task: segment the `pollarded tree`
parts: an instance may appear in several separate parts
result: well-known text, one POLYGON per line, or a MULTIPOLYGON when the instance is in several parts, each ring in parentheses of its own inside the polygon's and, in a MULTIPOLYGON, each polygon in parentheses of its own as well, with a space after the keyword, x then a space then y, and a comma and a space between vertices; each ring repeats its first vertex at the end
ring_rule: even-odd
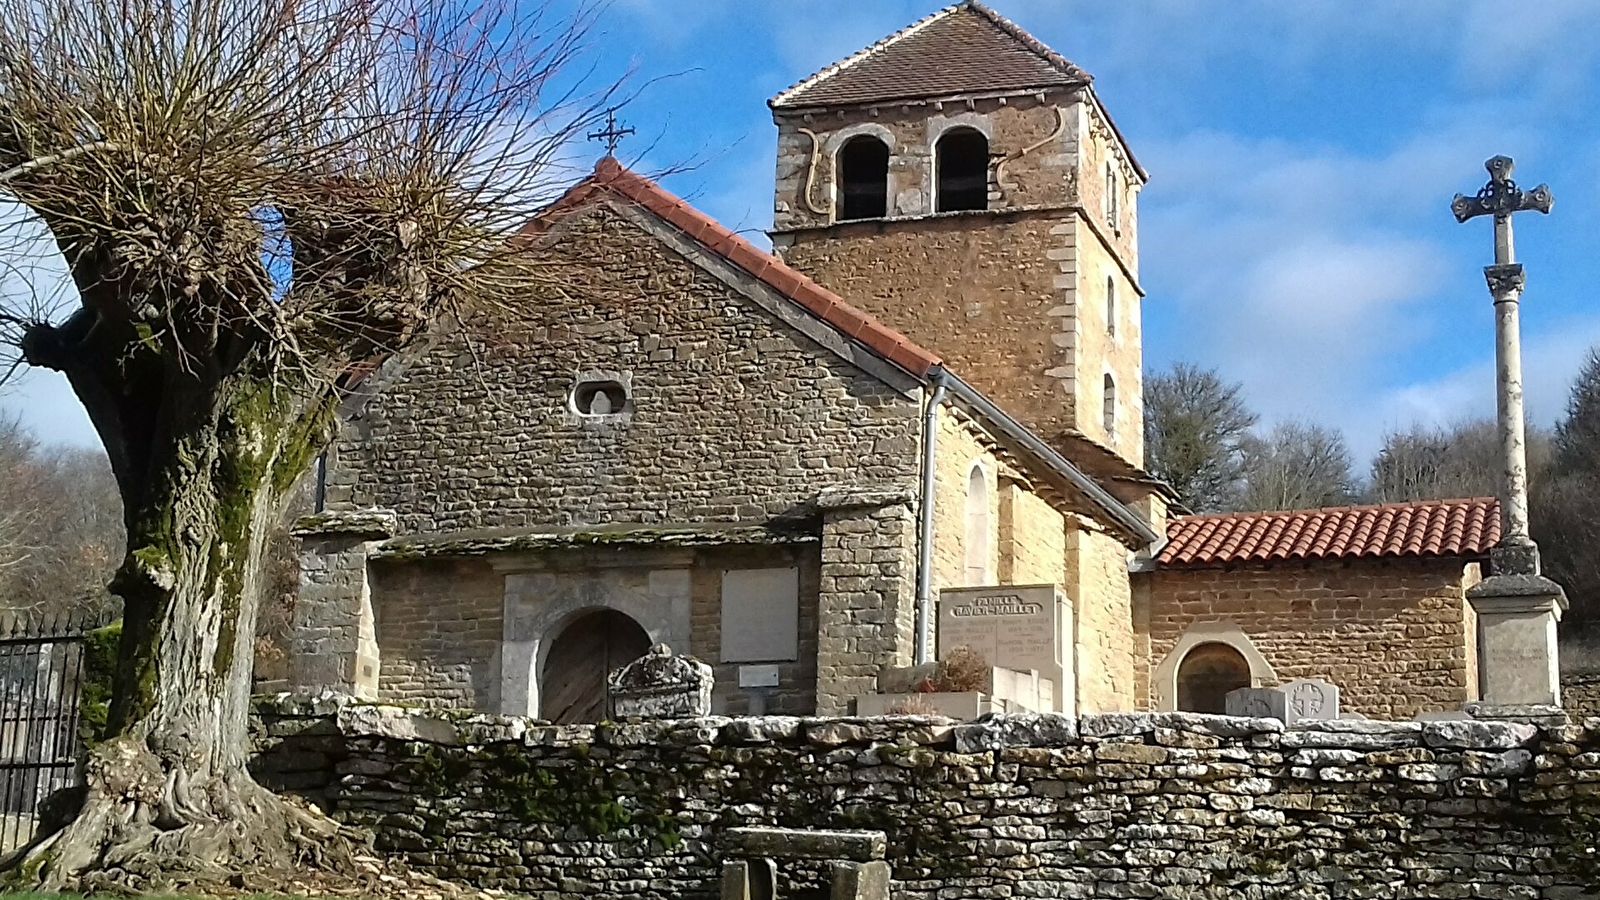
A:
POLYGON ((87 797, 75 820, 27 855, 17 879, 54 887, 115 882, 140 888, 317 858, 331 825, 255 785, 244 768, 250 670, 264 543, 290 486, 329 439, 335 408, 360 373, 403 347, 435 321, 534 302, 555 276, 507 246, 507 237, 550 181, 561 150, 608 100, 609 89, 588 93, 567 66, 581 49, 588 12, 560 16, 539 0, 478 3, 352 0, 0 0, 0 184, 59 248, 71 277, 68 317, 15 298, 0 312, 0 323, 27 363, 64 372, 105 444, 124 507, 128 550, 112 583, 126 613, 106 736, 87 762, 87 797))

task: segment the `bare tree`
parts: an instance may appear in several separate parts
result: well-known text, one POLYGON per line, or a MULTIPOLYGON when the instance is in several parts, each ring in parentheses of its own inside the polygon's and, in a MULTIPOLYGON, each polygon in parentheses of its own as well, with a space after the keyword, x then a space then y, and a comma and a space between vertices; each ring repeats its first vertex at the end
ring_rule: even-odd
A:
POLYGON ((1334 430, 1306 422, 1289 421, 1278 424, 1264 437, 1250 436, 1244 443, 1246 487, 1239 508, 1251 510, 1274 510, 1313 508, 1349 503, 1354 493, 1350 453, 1342 435, 1334 430))
POLYGON ((0 323, 27 363, 64 372, 105 444, 124 508, 128 545, 112 584, 125 613, 107 735, 87 763, 87 799, 73 823, 31 850, 18 871, 45 886, 150 885, 226 879, 243 870, 329 860, 331 821, 290 805, 252 782, 245 767, 250 669, 267 536, 291 484, 329 439, 337 404, 359 376, 441 319, 506 315, 569 282, 506 240, 557 175, 562 148, 608 104, 611 87, 588 93, 569 66, 582 47, 589 11, 565 19, 537 0, 461 4, 359 0, 0 0, 0 182, 60 249, 71 277, 70 315, 61 321, 42 300, 9 300, 0 323))
POLYGON ((1198 513, 1226 510, 1238 501, 1245 473, 1242 446, 1258 417, 1245 405, 1240 384, 1225 382, 1216 371, 1178 362, 1168 371, 1147 378, 1144 391, 1144 430, 1147 469, 1173 487, 1185 506, 1198 513))
MULTIPOLYGON (((1369 492, 1375 502, 1496 496, 1500 486, 1501 452, 1497 426, 1491 419, 1466 420, 1449 427, 1437 428, 1417 426, 1405 431, 1389 431, 1371 465, 1369 492)), ((1537 482, 1548 465, 1551 439, 1547 431, 1530 425, 1527 431, 1527 447, 1530 481, 1537 482)))
POLYGON ((114 604, 105 588, 123 552, 122 520, 115 484, 103 453, 83 449, 43 445, 16 422, 0 422, 0 608, 13 611, 73 611, 104 614, 114 604))

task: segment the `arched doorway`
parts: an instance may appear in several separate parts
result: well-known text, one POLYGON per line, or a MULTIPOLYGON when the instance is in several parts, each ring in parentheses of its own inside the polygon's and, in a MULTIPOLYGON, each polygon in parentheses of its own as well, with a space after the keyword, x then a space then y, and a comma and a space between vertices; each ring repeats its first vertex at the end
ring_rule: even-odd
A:
POLYGON ((1211 642, 1198 645, 1184 656, 1177 673, 1177 707, 1178 711, 1219 714, 1225 714, 1225 697, 1229 692, 1252 684, 1249 662, 1238 650, 1224 643, 1211 642))
POLYGON ((607 716, 609 703, 606 685, 607 673, 644 655, 650 647, 650 638, 641 626, 626 614, 613 610, 597 610, 582 615, 570 622, 552 642, 543 667, 540 694, 540 717, 561 724, 599 722, 607 716))

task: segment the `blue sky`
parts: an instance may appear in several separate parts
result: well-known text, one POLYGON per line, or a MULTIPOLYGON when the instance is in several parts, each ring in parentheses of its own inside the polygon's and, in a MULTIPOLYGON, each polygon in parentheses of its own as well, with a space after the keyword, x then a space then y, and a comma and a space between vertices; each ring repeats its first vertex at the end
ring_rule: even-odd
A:
MULTIPOLYGON (((1493 413, 1492 313, 1480 268, 1490 260, 1490 225, 1484 219, 1458 226, 1447 210, 1453 193, 1474 191, 1487 179, 1481 163, 1496 152, 1513 155, 1524 186, 1548 181, 1557 199, 1554 215, 1518 217, 1518 254, 1529 269, 1523 316, 1530 416, 1545 423, 1560 415, 1569 381, 1591 344, 1599 343, 1600 129, 1600 2, 1549 0, 1517 5, 1481 0, 993 0, 995 8, 1095 75, 1097 90, 1152 177, 1140 200, 1147 372, 1181 359, 1215 367, 1240 382, 1267 423, 1296 416, 1341 427, 1362 461, 1389 427, 1493 413)), ((632 70, 642 93, 621 115, 640 131, 618 154, 647 172, 697 162, 665 183, 729 225, 754 236, 770 223, 775 133, 764 101, 785 86, 938 8, 938 3, 844 0, 615 0, 600 18, 593 56, 600 76, 632 70)), ((61 379, 39 372, 0 399, 49 438, 81 444, 95 439, 61 379)))

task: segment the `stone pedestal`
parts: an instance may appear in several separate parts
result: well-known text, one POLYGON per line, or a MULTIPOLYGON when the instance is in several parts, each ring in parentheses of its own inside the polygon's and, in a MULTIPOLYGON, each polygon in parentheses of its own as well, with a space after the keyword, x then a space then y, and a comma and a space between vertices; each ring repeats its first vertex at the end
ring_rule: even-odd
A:
POLYGON ((377 698, 379 661, 367 560, 374 547, 397 531, 397 516, 390 510, 326 512, 297 520, 292 533, 302 540, 299 592, 290 633, 291 689, 299 691, 329 689, 364 699, 377 698))
POLYGON ((1538 574, 1496 574, 1485 579, 1466 593, 1477 618, 1477 633, 1481 702, 1496 706, 1560 705, 1557 624, 1568 603, 1560 585, 1538 574))

